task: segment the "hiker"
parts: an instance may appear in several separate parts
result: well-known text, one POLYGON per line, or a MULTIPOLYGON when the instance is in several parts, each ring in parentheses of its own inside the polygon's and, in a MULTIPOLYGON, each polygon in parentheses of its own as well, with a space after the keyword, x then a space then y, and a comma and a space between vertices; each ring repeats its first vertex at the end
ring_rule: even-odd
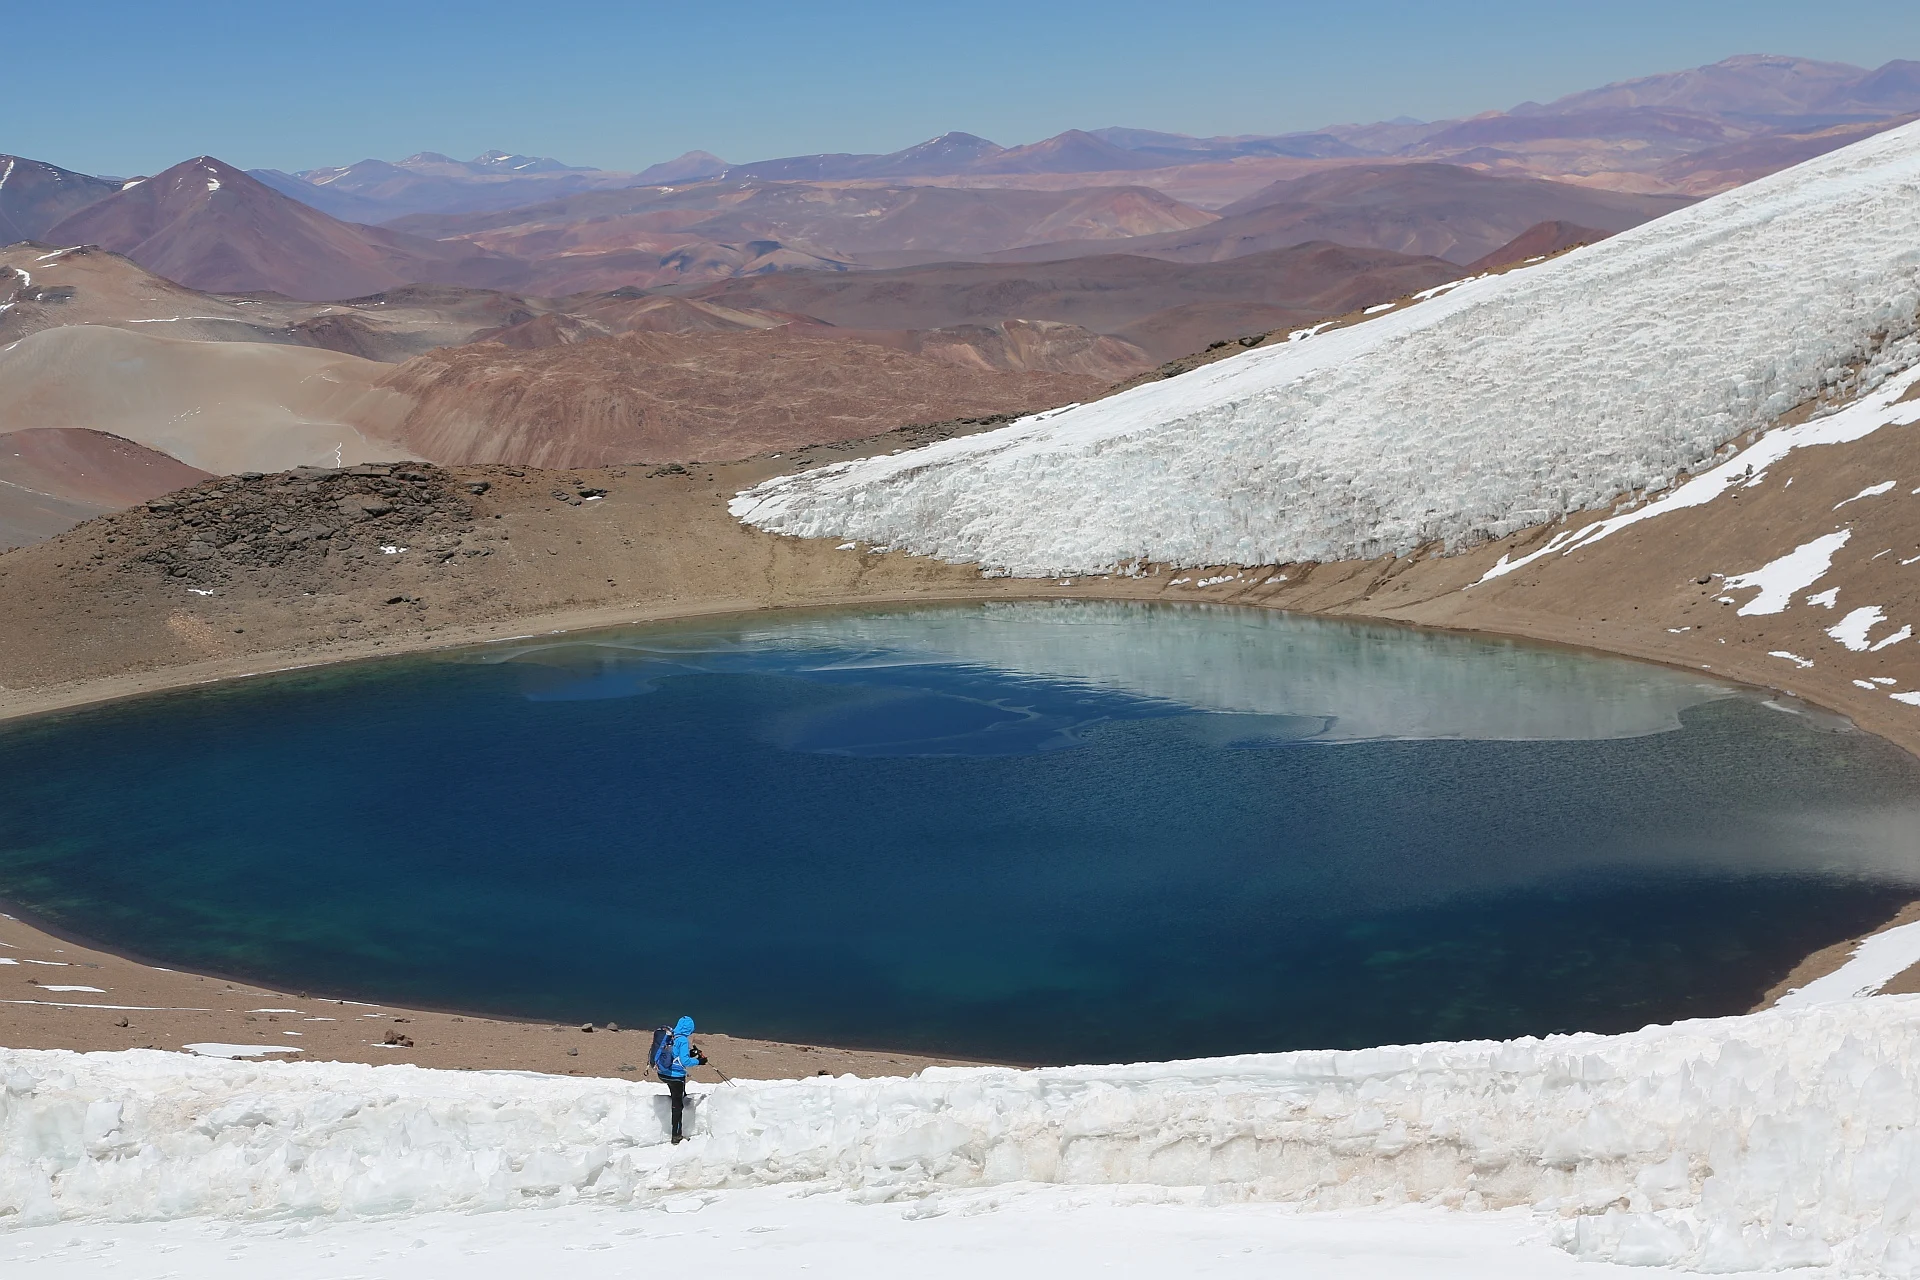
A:
POLYGON ((671 1099, 672 1143, 677 1144, 683 1140, 682 1124, 686 1095, 687 1072, 692 1064, 706 1065, 708 1061, 702 1052, 689 1041, 696 1025, 690 1016, 682 1016, 671 1029, 661 1028, 656 1031, 651 1064, 661 1081, 667 1086, 671 1099))

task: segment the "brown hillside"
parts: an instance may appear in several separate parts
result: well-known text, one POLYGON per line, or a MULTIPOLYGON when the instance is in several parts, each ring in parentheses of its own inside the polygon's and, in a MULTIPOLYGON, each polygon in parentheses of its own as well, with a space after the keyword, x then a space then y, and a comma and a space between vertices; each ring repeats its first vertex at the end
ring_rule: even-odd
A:
POLYGON ((1676 189, 1702 195, 1717 193, 1802 162, 1920 118, 1912 114, 1861 123, 1850 123, 1800 132, 1773 134, 1695 152, 1667 163, 1656 172, 1659 178, 1676 189))
MULTIPOLYGON (((1320 243, 1245 256, 1228 262, 1179 263, 1114 253, 1035 264, 953 263, 836 275, 788 274, 718 282, 688 293, 698 300, 730 307, 804 314, 845 328, 901 330, 940 328, 1021 318, 1063 321, 1101 334, 1123 333, 1156 361, 1176 358, 1206 344, 1194 340, 1208 330, 1193 311, 1160 325, 1142 324, 1157 313, 1198 304, 1252 304, 1295 315, 1327 316, 1395 298, 1460 276, 1460 268, 1439 259, 1320 243)), ((1243 319, 1235 316, 1216 337, 1238 336, 1243 319)))
POLYGON ((435 347, 474 340, 479 334, 533 318, 548 308, 547 303, 511 294, 449 286, 415 285, 334 304, 298 302, 271 294, 221 295, 186 288, 151 272, 119 254, 85 246, 57 251, 31 243, 0 249, 0 347, 46 329, 86 325, 120 328, 149 337, 309 346, 394 363, 435 347))
POLYGON ((207 473, 159 452, 103 432, 77 428, 0 432, 0 550, 42 540, 97 515, 125 508, 207 479, 207 473))
POLYGON ((0 245, 41 239, 48 229, 67 217, 115 193, 120 187, 117 183, 66 170, 47 163, 10 155, 0 155, 0 245))
POLYGON ((1111 240, 1203 226, 1216 216, 1146 188, 1099 186, 1061 192, 795 183, 744 185, 734 181, 715 181, 669 192, 656 188, 590 194, 510 213, 460 218, 410 219, 398 225, 415 233, 460 238, 498 252, 535 259, 641 250, 663 254, 685 246, 766 241, 833 259, 856 259, 893 266, 887 255, 918 255, 920 260, 964 258, 1023 245, 1058 240, 1111 240))
MULTIPOLYGON (((1275 183, 1222 209, 1221 219, 1194 230, 1139 238, 1126 243, 1126 252, 1181 262, 1217 261, 1318 240, 1468 262, 1484 256, 1538 222, 1559 220, 1616 233, 1691 203, 1690 197, 1627 194, 1534 179, 1491 175, 1457 165, 1419 163, 1351 166, 1275 183)), ((1043 245, 994 256, 996 261, 1033 262, 1094 251, 1083 245, 1043 245)))
MULTIPOLYGON (((756 332, 687 334, 639 332, 530 351, 489 344, 444 349, 412 360, 382 379, 380 386, 413 401, 393 436, 402 446, 444 463, 503 462, 539 466, 581 466, 743 457, 761 451, 868 436, 903 424, 1049 408, 1100 392, 1111 377, 994 367, 980 347, 963 340, 918 339, 915 351, 871 341, 802 336, 783 328, 756 332)), ((1031 334, 1000 343, 1002 352, 1033 343, 1031 334)))
POLYGON ((43 330, 0 350, 0 429, 88 427, 105 430, 214 473, 275 470, 305 463, 381 460, 405 455, 382 437, 380 428, 402 403, 373 384, 394 366, 288 344, 171 340, 135 330, 79 325, 43 330))
POLYGON ((1611 233, 1555 219, 1537 224, 1466 268, 1469 273, 1487 272, 1555 254, 1576 246, 1594 243, 1607 238, 1611 233))

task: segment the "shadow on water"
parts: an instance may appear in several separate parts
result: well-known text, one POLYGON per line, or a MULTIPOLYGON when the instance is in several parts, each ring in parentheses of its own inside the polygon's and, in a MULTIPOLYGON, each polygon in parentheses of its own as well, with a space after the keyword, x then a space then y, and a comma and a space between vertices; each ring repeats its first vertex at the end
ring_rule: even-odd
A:
POLYGON ((301 672, 0 727, 0 891, 64 927, 146 955, 294 986, 510 1014, 645 1023, 684 1008, 737 1033, 1042 1061, 1141 1058, 1631 1027, 1743 1009, 1805 953, 1879 923, 1920 883, 1920 767, 1887 743, 1687 673, 1548 648, 1223 608, 1077 603, 951 606, 647 627, 301 672))

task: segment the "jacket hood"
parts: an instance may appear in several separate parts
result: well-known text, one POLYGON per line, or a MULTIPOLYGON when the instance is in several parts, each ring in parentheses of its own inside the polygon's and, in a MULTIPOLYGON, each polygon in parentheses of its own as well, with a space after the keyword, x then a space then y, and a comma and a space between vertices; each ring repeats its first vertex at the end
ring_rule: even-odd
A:
POLYGON ((683 1035, 693 1034, 695 1028, 694 1020, 689 1016, 682 1016, 678 1021, 675 1027, 676 1034, 683 1035))

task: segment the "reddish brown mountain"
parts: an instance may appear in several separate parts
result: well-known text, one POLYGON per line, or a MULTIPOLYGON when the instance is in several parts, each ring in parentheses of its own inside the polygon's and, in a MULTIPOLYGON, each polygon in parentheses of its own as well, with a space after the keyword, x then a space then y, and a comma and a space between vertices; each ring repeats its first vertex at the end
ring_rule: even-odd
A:
POLYGON ((79 428, 47 428, 0 432, 0 551, 44 539, 104 512, 119 510, 209 478, 208 474, 157 451, 104 432, 79 428))
POLYGON ((1920 111, 1920 61, 1904 59, 1891 61, 1859 80, 1836 92, 1819 104, 1823 111, 1860 111, 1866 114, 1888 112, 1905 114, 1920 111))
POLYGON ((1330 313, 1316 308, 1288 307, 1263 302, 1193 302, 1155 312, 1113 331, 1113 336, 1138 346, 1163 362, 1205 350, 1215 342, 1280 330, 1308 327, 1330 313))
POLYGON ((217 292, 269 291, 300 299, 344 298, 420 281, 489 285, 504 282, 519 272, 519 265, 466 244, 441 244, 382 229, 342 222, 272 190, 243 172, 210 157, 199 157, 137 182, 53 226, 45 238, 61 244, 96 244, 124 255, 151 271, 191 288, 217 292))
POLYGON ((442 462, 500 462, 559 467, 744 457, 764 450, 857 438, 903 425, 1050 407, 1099 393, 1109 384, 1105 377, 984 367, 974 343, 921 342, 921 350, 804 335, 785 328, 756 332, 684 334, 640 332, 529 351, 490 343, 445 349, 408 361, 380 384, 413 402, 394 434, 403 446, 442 462))
POLYGON ((1594 243, 1607 238, 1611 233, 1559 220, 1538 223, 1494 251, 1470 264, 1466 269, 1469 273, 1486 272, 1544 257, 1581 245, 1594 243))
POLYGON ((671 160, 652 165, 635 175, 635 182, 639 185, 699 181, 716 176, 729 168, 728 163, 710 152, 692 149, 671 160))
POLYGON ((1920 116, 1906 115, 1893 118, 1837 125, 1799 132, 1770 134, 1689 154, 1662 165, 1655 176, 1675 189, 1711 195, 1821 155, 1914 120, 1920 116))
POLYGON ((1039 142, 1002 151, 967 166, 971 172, 1008 174, 1025 173, 1094 173, 1156 168, 1165 163, 1163 159, 1126 150, 1084 130, 1071 130, 1039 142))
POLYGON ((578 296, 561 300, 562 310, 515 322, 475 336, 473 342, 495 342, 522 349, 565 345, 628 332, 696 333, 753 331, 791 324, 826 328, 808 318, 722 307, 683 298, 654 295, 633 287, 598 295, 578 296))
MULTIPOLYGON (((1126 243, 1125 252, 1182 262, 1216 261, 1317 240, 1469 262, 1487 254, 1539 221, 1562 221, 1616 233, 1693 202, 1690 197, 1623 193, 1526 178, 1494 176, 1456 165, 1409 163, 1348 166, 1272 185, 1223 209, 1221 219, 1194 230, 1137 238, 1126 243)), ((1038 261, 1110 248, 1080 244, 1054 244, 992 256, 994 261, 1038 261)))
POLYGON ((1035 143, 1006 149, 979 136, 955 131, 889 154, 824 153, 766 160, 726 168, 725 177, 779 181, 810 181, 938 176, 961 174, 1064 174, 1123 171, 1159 167, 1161 159, 1132 152, 1084 130, 1071 130, 1035 143))
POLYGON ((468 162, 425 151, 394 163, 369 159, 350 165, 288 173, 267 169, 251 171, 254 176, 275 190, 339 218, 365 222, 383 222, 414 213, 499 209, 534 204, 573 192, 627 186, 639 181, 655 181, 639 175, 571 166, 550 158, 521 156, 489 151, 468 162))
POLYGON ((1545 106, 1527 103, 1513 113, 1561 113, 1610 108, 1656 107, 1702 114, 1751 117, 1781 117, 1799 115, 1822 109, 1830 100, 1846 96, 1869 73, 1854 65, 1761 54, 1733 56, 1714 64, 1634 79, 1568 95, 1545 106))
POLYGON ((1204 226, 1217 216, 1145 187, 1092 186, 1063 191, 991 188, 795 183, 741 183, 729 179, 667 191, 657 188, 588 193, 504 213, 402 219, 393 226, 410 234, 463 239, 496 252, 534 259, 580 259, 625 252, 661 255, 708 246, 774 242, 789 251, 887 266, 970 257, 1034 243, 1070 240, 1113 240, 1204 226))
POLYGON ((1224 321, 1231 329, 1211 336, 1225 337, 1388 300, 1460 276, 1461 268, 1435 258, 1318 242, 1219 262, 1182 263, 1116 253, 1039 263, 954 263, 842 274, 792 273, 724 281, 688 291, 687 296, 733 308, 803 314, 849 329, 927 329, 1019 319, 1064 321, 1098 333, 1122 334, 1160 361, 1188 354, 1204 331, 1189 324, 1141 325, 1156 313, 1201 304, 1258 304, 1277 323, 1263 325, 1244 312, 1224 321))
POLYGON ((1637 79, 1571 95, 1545 105, 1531 103, 1462 120, 1412 126, 1397 132, 1372 126, 1331 130, 1355 142, 1370 143, 1400 156, 1449 160, 1505 175, 1577 178, 1586 185, 1638 191, 1677 189, 1686 194, 1711 194, 1819 153, 1785 139, 1920 112, 1920 63, 1894 61, 1871 72, 1850 65, 1765 55, 1740 55, 1712 65, 1637 79), (1711 162, 1708 152, 1733 153, 1724 164, 1711 162))
POLYGON ((8 155, 0 155, 0 246, 43 238, 49 229, 63 219, 117 192, 120 184, 67 170, 44 162, 8 155))
POLYGON ((103 325, 155 337, 223 342, 280 343, 318 347, 395 364, 431 348, 468 341, 485 332, 526 321, 550 308, 550 304, 512 294, 440 285, 412 285, 335 304, 308 303, 260 295, 218 295, 188 289, 146 270, 124 256, 88 246, 53 251, 32 243, 0 249, 0 348, 45 329, 103 325))
POLYGON ((1726 125, 1710 117, 1656 108, 1615 108, 1542 115, 1496 114, 1455 122, 1407 151, 1414 155, 1450 155, 1472 148, 1495 147, 1562 139, 1598 139, 1665 145, 1675 150, 1695 149, 1724 142, 1737 135, 1726 125))

